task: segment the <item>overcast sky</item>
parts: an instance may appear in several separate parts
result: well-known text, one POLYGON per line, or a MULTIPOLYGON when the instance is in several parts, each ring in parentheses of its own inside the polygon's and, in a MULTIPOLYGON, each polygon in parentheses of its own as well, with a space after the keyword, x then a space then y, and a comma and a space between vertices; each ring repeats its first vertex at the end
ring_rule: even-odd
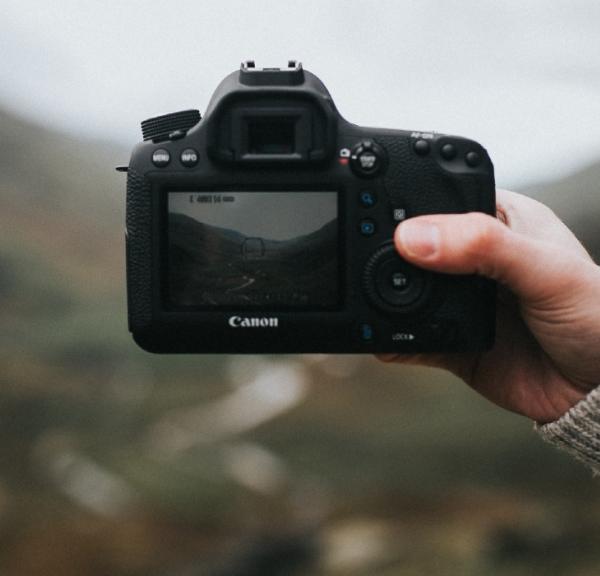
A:
POLYGON ((553 178, 600 158, 600 2, 596 0, 437 0, 293 0, 235 0, 166 2, 3 0, 0 9, 0 105, 69 131, 133 144, 140 138, 139 121, 150 116, 192 107, 204 109, 216 84, 245 58, 255 58, 258 65, 279 65, 294 57, 323 79, 342 113, 348 120, 365 125, 447 132, 476 138, 488 149, 495 164, 498 183, 506 186, 553 178))

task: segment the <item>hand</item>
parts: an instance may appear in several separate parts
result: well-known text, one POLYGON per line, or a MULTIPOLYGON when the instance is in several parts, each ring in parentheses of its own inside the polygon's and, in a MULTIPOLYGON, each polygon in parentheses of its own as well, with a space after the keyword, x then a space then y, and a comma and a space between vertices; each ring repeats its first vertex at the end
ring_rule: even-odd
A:
POLYGON ((397 227, 394 238, 396 247, 402 257, 418 266, 440 272, 458 274, 480 274, 497 280, 500 284, 497 312, 497 343, 492 350, 481 354, 427 355, 380 355, 381 360, 427 365, 447 369, 460 377, 476 390, 498 405, 542 423, 556 420, 600 383, 600 269, 572 233, 548 207, 526 196, 498 189, 497 194, 498 219, 479 213, 422 216, 407 220, 397 227))

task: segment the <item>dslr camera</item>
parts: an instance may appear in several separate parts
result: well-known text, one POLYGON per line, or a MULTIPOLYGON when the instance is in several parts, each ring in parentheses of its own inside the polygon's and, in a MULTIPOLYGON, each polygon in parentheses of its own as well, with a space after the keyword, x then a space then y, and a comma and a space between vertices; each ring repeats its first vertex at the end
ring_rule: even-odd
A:
POLYGON ((259 68, 250 60, 220 82, 202 118, 197 109, 173 113, 142 121, 143 141, 134 148, 127 170, 126 249, 129 328, 136 342, 147 351, 189 353, 401 353, 481 351, 493 345, 495 317, 495 283, 480 276, 434 274, 410 265, 395 252, 392 240, 395 227, 403 220, 424 214, 478 212, 495 215, 495 189, 493 167, 485 148, 470 139, 429 132, 360 127, 342 118, 324 84, 295 60, 282 68, 259 68))

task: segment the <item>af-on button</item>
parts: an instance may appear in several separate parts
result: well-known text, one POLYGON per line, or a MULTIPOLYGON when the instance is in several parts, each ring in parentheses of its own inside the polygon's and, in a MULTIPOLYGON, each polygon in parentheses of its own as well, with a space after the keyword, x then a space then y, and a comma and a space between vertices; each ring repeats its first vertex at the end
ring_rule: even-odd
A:
POLYGON ((414 152, 420 156, 425 156, 429 153, 430 149, 430 145, 428 141, 424 139, 420 138, 414 142, 413 146, 414 152))

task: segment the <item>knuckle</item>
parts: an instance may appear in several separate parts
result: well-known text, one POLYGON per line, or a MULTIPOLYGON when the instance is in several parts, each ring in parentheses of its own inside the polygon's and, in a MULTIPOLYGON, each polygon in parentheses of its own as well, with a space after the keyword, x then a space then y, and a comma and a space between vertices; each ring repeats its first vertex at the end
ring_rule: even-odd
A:
POLYGON ((503 224, 487 215, 479 214, 472 214, 469 219, 469 223, 465 228, 466 239, 465 244, 465 257, 474 264, 477 273, 491 277, 495 277, 494 265, 495 259, 493 255, 498 252, 501 248, 507 228, 503 224))
POLYGON ((500 233, 497 226, 497 222, 490 217, 482 214, 473 214, 469 216, 469 223, 465 228, 467 236, 467 243, 468 249, 475 253, 487 252, 495 246, 500 240, 500 233))

